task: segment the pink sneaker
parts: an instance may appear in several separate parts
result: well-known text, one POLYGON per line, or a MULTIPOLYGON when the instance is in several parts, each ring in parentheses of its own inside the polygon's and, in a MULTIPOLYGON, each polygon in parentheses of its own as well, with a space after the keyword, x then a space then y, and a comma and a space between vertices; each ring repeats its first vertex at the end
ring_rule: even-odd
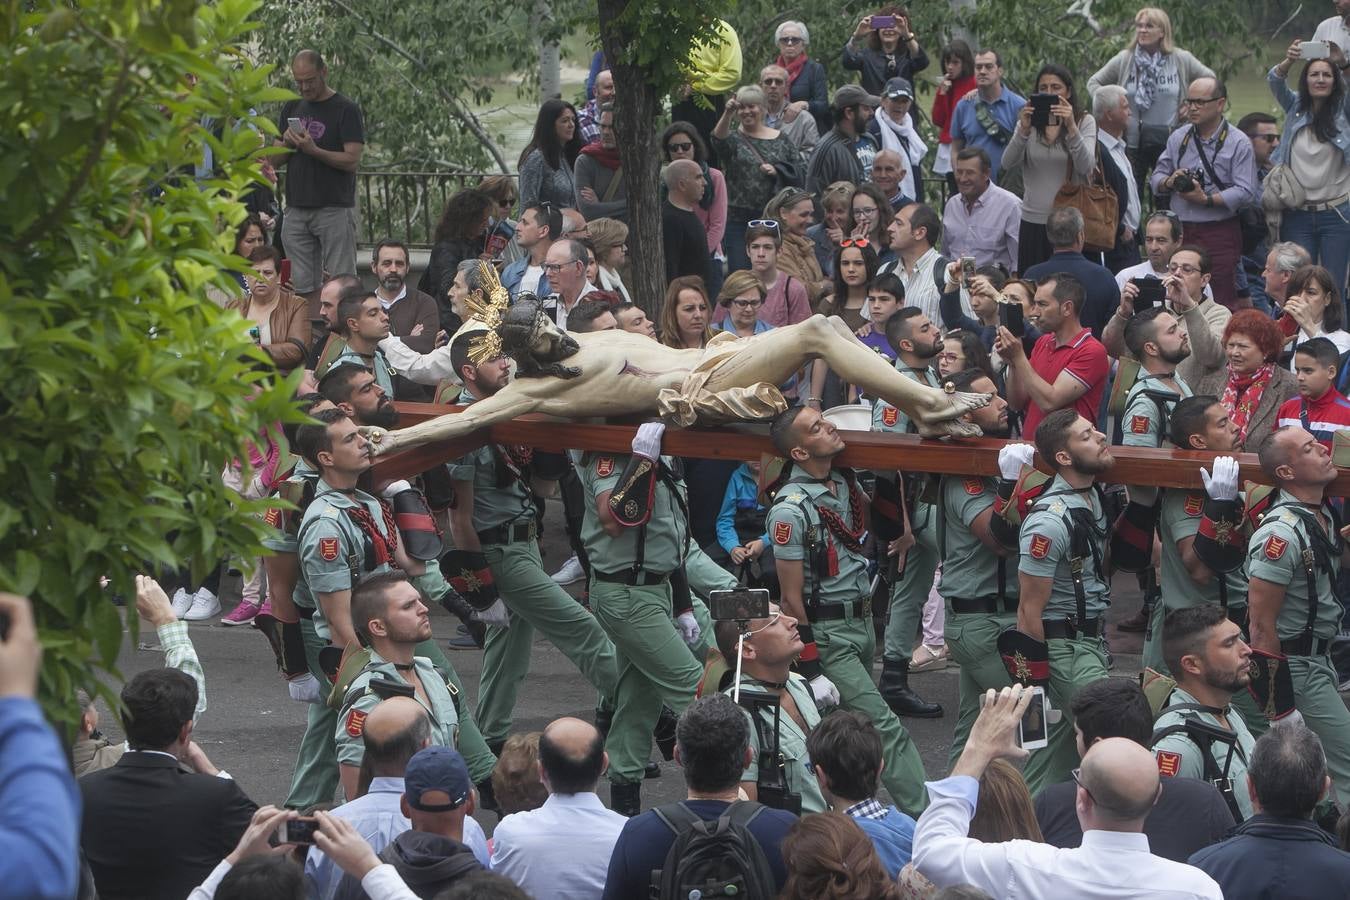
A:
POLYGON ((238 626, 252 623, 260 611, 259 604, 240 602, 230 613, 221 619, 221 623, 226 626, 238 626))

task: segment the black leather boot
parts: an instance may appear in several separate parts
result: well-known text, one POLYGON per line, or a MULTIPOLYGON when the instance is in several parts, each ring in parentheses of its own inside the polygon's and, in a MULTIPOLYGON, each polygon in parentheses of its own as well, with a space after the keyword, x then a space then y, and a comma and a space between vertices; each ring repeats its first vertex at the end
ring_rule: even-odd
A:
POLYGON ((662 705, 660 716, 653 731, 653 737, 664 760, 669 761, 673 759, 676 739, 676 728, 678 721, 678 716, 667 706, 662 705))
POLYGON ((473 615, 474 611, 464 598, 451 588, 440 600, 441 605, 449 612, 456 616, 463 624, 467 631, 468 635, 476 646, 481 650, 484 646, 486 626, 473 615))
POLYGON ((638 815, 641 811, 641 783, 627 783, 611 782, 610 788, 611 802, 610 807, 613 811, 630 818, 638 815))
POLYGON ((660 778, 662 774, 660 764, 653 760, 649 760, 644 768, 644 779, 648 780, 660 778))
POLYGON ((878 685, 878 689, 883 699, 896 715, 904 717, 927 718, 937 718, 943 716, 943 710, 940 704, 926 702, 908 685, 909 660, 895 660, 883 657, 883 669, 878 685))
POLYGON ((614 712, 612 709, 608 709, 597 707, 594 713, 594 725, 601 735, 603 740, 607 738, 613 720, 614 712))

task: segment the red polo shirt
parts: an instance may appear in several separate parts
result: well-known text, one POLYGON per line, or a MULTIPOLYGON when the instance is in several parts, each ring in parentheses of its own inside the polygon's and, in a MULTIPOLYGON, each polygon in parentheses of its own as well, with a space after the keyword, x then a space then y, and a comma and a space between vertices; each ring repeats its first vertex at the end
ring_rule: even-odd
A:
MULTIPOLYGON (((1043 334, 1035 344, 1029 361, 1033 370, 1048 383, 1053 385, 1063 370, 1088 388, 1074 403, 1073 408, 1095 426, 1109 370, 1109 360, 1104 345, 1093 337, 1089 328, 1083 328, 1073 339, 1064 344, 1057 344, 1054 333, 1043 334)), ((1022 435, 1029 440, 1034 439, 1036 428, 1049 410, 1042 410, 1033 399, 1028 401, 1022 435)))

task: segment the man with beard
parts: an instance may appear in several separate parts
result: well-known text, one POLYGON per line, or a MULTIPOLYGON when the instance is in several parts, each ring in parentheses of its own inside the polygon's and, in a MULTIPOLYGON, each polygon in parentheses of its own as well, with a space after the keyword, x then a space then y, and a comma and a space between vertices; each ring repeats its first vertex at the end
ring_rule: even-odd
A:
POLYGON ((1156 722, 1152 742, 1161 774, 1201 779, 1215 784, 1239 824, 1253 814, 1251 793, 1245 789, 1247 768, 1256 740, 1232 700, 1250 684, 1250 648, 1244 641, 1241 629, 1218 606, 1206 605, 1172 611, 1165 620, 1164 656, 1177 684, 1156 722))
POLYGON ((387 454, 437 440, 452 439, 505 420, 532 413, 569 417, 619 416, 657 411, 677 424, 768 418, 787 406, 774 385, 782 383, 811 359, 821 358, 845 380, 907 412, 925 436, 972 434, 976 427, 952 420, 989 402, 989 396, 947 392, 919 384, 897 372, 891 364, 860 342, 840 319, 818 316, 748 338, 716 340, 705 349, 673 349, 642 335, 616 329, 571 337, 559 329, 537 299, 523 296, 502 313, 502 322, 493 333, 501 342, 501 350, 518 363, 517 379, 493 396, 461 412, 448 414, 400 431, 368 430, 377 454, 387 454))
POLYGON ((332 367, 353 361, 371 371, 386 395, 394 397, 393 372, 379 342, 390 335, 389 317, 376 293, 344 293, 339 300, 336 316, 337 331, 347 344, 333 362, 332 367))
POLYGON ((312 339, 305 364, 306 376, 298 393, 302 395, 316 390, 317 378, 327 371, 328 365, 322 365, 325 354, 335 358, 340 349, 335 347, 328 355, 329 343, 343 344, 341 338, 337 336, 337 307, 342 296, 351 292, 365 293, 359 277, 352 275, 343 275, 332 278, 325 282, 319 293, 319 317, 311 319, 311 331, 312 339), (322 366, 323 372, 315 374, 322 366))
MULTIPOLYGON (((608 703, 613 697, 618 676, 613 645, 595 619, 542 569, 534 504, 525 468, 530 463, 530 449, 489 444, 447 464, 456 502, 450 511, 450 530, 455 548, 441 563, 452 585, 478 607, 504 597, 512 613, 510 623, 488 629, 478 710, 487 744, 498 753, 509 733, 517 694, 528 672, 536 629, 572 660, 608 703)), ((457 402, 469 407, 497 394, 511 382, 510 361, 503 355, 476 365, 468 355, 475 331, 465 329, 449 345, 463 388, 457 402)))
POLYGON ((1344 549, 1338 516, 1326 500, 1326 489, 1338 476, 1330 452, 1313 434, 1298 426, 1278 428, 1261 446, 1259 454, 1262 469, 1279 490, 1249 542, 1247 554, 1250 644, 1252 651, 1252 693, 1270 722, 1302 721, 1321 738, 1337 794, 1343 803, 1350 795, 1350 714, 1338 693, 1336 672, 1327 651, 1337 633, 1344 609, 1335 591, 1344 549))
POLYGON ((1078 760, 1069 701, 1078 687, 1107 677, 1107 663, 1102 640, 1111 586, 1102 562, 1107 522, 1095 480, 1115 464, 1105 436, 1073 409, 1058 409, 1045 417, 1035 432, 1035 444, 1042 461, 1056 474, 1022 520, 1019 537, 1019 602, 1016 628, 1002 633, 997 645, 1013 680, 1045 687, 1048 704, 1063 713, 1061 722, 1049 725, 1049 746, 1032 753, 1023 775, 1033 795, 1041 786, 1065 780, 1078 760))
MULTIPOLYGON (((1017 549, 1001 543, 991 532, 998 487, 997 477, 943 476, 937 498, 936 538, 943 574, 937 589, 946 605, 945 640, 952 660, 960 664, 958 717, 949 755, 953 764, 960 754, 980 709, 980 696, 990 689, 1000 690, 1012 681, 999 659, 996 644, 999 633, 1015 625, 1018 600, 1017 549)), ((967 415, 987 437, 1006 438, 1010 434, 1007 403, 997 395, 990 405, 967 415)), ((1035 453, 1031 443, 1005 445, 999 452, 1000 473, 1015 480, 1035 453)), ((948 380, 961 390, 995 390, 992 380, 981 370, 972 369, 959 372, 948 380)))
POLYGON ((834 468, 834 460, 846 448, 834 425, 813 408, 793 407, 773 418, 769 436, 780 456, 787 460, 786 481, 778 491, 767 521, 780 584, 782 612, 797 620, 802 647, 797 669, 807 680, 817 703, 835 702, 872 719, 882 739, 884 764, 881 778, 899 809, 916 817, 925 806, 923 764, 913 740, 873 683, 871 674, 876 639, 872 621, 867 562, 862 543, 867 529, 866 500, 851 470, 834 468))
MULTIPOLYGON (((371 270, 379 282, 375 294, 389 319, 390 335, 397 335, 409 349, 421 355, 434 349, 439 323, 439 312, 434 299, 406 283, 409 266, 409 254, 407 246, 397 240, 385 239, 378 243, 372 253, 371 270)), ((401 399, 416 400, 431 400, 431 392, 408 381, 401 373, 394 376, 395 391, 401 399)))
MULTIPOLYGON (((878 690, 896 715, 930 718, 942 716, 942 706, 926 702, 909 687, 908 680, 915 637, 924 604, 928 599, 939 560, 936 538, 934 505, 919 499, 928 481, 927 476, 902 476, 902 494, 908 514, 910 532, 917 542, 899 560, 891 588, 889 620, 885 632, 882 675, 878 690)), ((902 307, 886 321, 886 338, 896 355, 895 365, 902 375, 922 384, 938 387, 940 382, 932 365, 944 345, 939 330, 918 307, 902 307)), ((908 417, 883 400, 876 400, 872 413, 872 431, 913 434, 917 430, 908 417)), ((929 649, 928 654, 936 660, 940 656, 929 649)), ((890 478, 890 472, 878 476, 890 478)))

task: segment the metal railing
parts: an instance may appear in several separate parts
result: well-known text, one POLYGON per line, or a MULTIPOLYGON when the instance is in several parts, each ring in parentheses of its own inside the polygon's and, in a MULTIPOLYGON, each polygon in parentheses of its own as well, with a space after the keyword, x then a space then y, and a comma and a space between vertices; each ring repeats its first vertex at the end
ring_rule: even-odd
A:
POLYGON ((386 236, 401 240, 413 247, 429 248, 437 225, 450 196, 462 189, 475 186, 485 177, 484 173, 454 172, 362 171, 357 174, 358 209, 360 217, 359 235, 362 244, 372 244, 386 236))

